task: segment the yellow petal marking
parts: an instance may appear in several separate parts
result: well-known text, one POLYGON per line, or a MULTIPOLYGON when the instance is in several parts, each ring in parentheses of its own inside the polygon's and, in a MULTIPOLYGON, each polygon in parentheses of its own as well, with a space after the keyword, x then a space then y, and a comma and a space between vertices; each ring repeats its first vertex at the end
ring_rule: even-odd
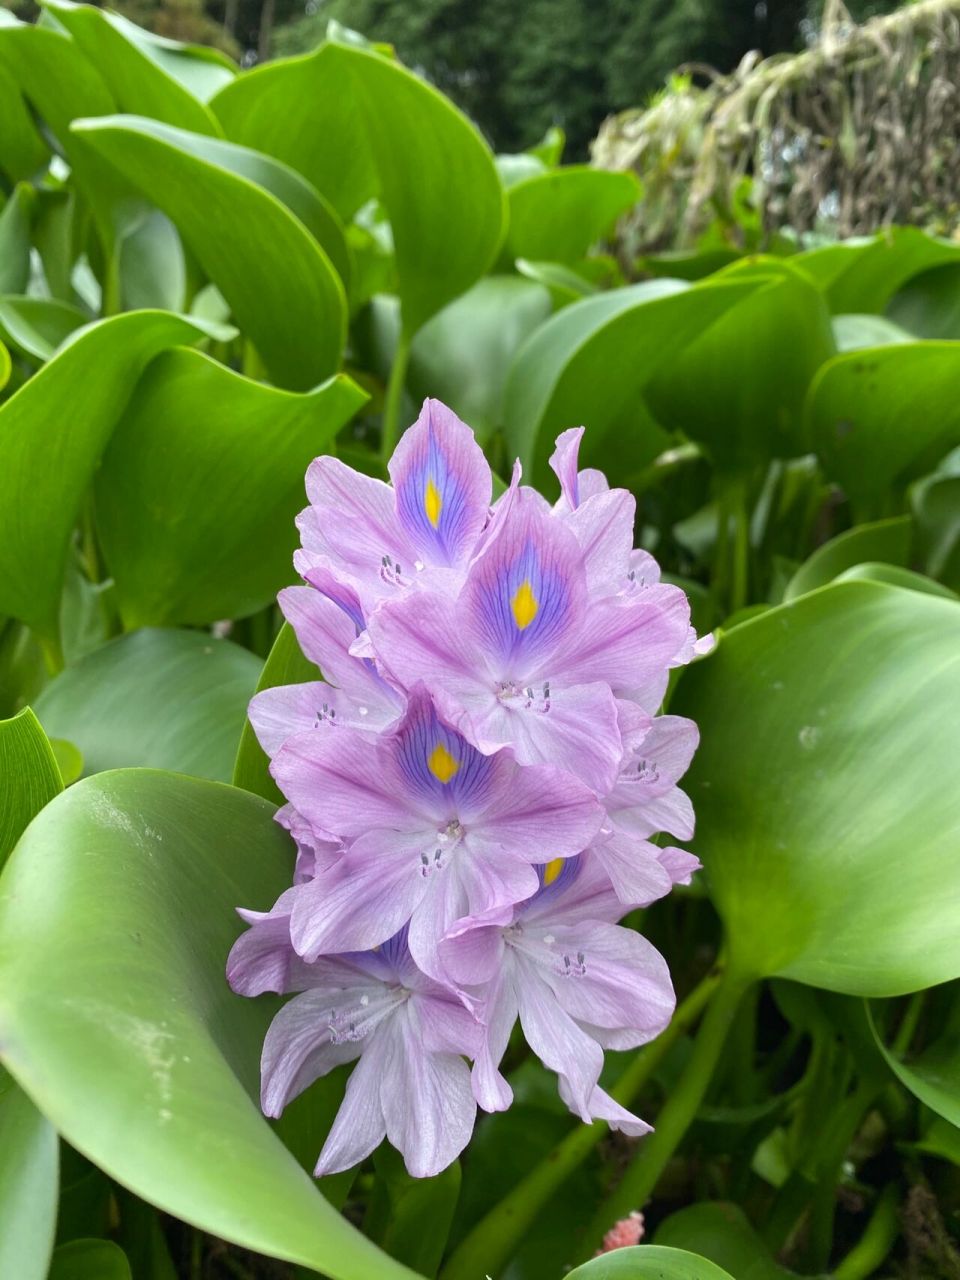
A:
POLYGON ((534 594, 529 580, 524 580, 513 597, 511 604, 513 615, 518 629, 522 631, 531 624, 537 615, 539 608, 539 604, 534 594))
POLYGON ((543 883, 545 887, 553 883, 559 875, 562 869, 564 860, 561 858, 557 858, 550 861, 545 865, 543 875, 543 883))
POLYGON ((445 747, 442 743, 438 743, 429 756, 427 762, 431 773, 443 784, 448 783, 458 771, 460 766, 458 762, 445 747))
POLYGON ((424 510, 431 525, 436 529, 438 526, 443 503, 442 498, 432 479, 427 479, 424 495, 424 510))

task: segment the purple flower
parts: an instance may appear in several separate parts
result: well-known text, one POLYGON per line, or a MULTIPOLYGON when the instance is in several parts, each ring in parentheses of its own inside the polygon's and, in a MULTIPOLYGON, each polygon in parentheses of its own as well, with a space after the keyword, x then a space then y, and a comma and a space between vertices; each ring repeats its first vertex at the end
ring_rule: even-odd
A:
POLYGON ((616 778, 622 752, 616 700, 667 669, 689 632, 689 606, 679 588, 661 587, 652 592, 589 596, 583 552, 574 534, 528 490, 516 491, 496 530, 473 561, 457 599, 432 592, 386 602, 368 619, 368 633, 381 668, 403 686, 421 677, 446 718, 480 750, 489 753, 510 745, 521 764, 554 763, 583 779, 600 795, 609 790, 616 778))
POLYGON ((701 653, 682 590, 662 582, 654 558, 633 547, 635 499, 577 461, 583 428, 562 433, 551 461, 562 490, 554 506, 521 482, 519 463, 507 490, 491 508, 491 472, 469 429, 437 401, 428 401, 390 460, 390 486, 324 457, 310 465, 296 566, 308 585, 280 592, 280 606, 322 679, 258 693, 249 716, 287 803, 276 814, 297 845, 292 883, 269 912, 242 911, 249 927, 231 950, 227 977, 242 994, 297 992, 269 1027, 262 1063, 263 1108, 270 1115, 336 1064, 359 1059, 316 1171, 347 1169, 388 1136, 416 1175, 435 1173, 456 1157, 469 1138, 477 1106, 502 1110, 513 1096, 499 1066, 517 1019, 533 1052, 557 1075, 560 1095, 575 1113, 639 1136, 649 1128, 599 1087, 604 1048, 627 1049, 653 1039, 669 1021, 675 1000, 664 960, 640 935, 618 923, 630 907, 649 904, 692 876, 700 863, 684 850, 653 842, 660 832, 685 840, 693 834, 693 808, 678 784, 697 745, 697 727, 680 717, 658 715, 670 669, 701 653))
POLYGON ((234 946, 227 969, 231 983, 240 994, 253 995, 263 991, 300 992, 274 1017, 265 1039, 261 1067, 261 1106, 266 1115, 275 1116, 312 1082, 342 1064, 360 1060, 349 1079, 342 1104, 320 1154, 314 1175, 321 1176, 352 1168, 370 1154, 385 1137, 403 1154, 408 1171, 417 1178, 438 1174, 460 1154, 472 1133, 476 1110, 468 1068, 462 1055, 476 1053, 481 1028, 452 991, 426 977, 411 960, 404 931, 375 951, 326 958, 308 965, 290 947, 284 894, 273 912, 260 916, 234 946))
POLYGON ((383 598, 389 598, 422 581, 455 589, 488 518, 492 484, 490 469, 470 429, 439 401, 427 400, 415 425, 404 434, 389 464, 392 486, 354 471, 334 458, 317 458, 307 472, 307 492, 311 504, 298 519, 304 549, 295 556, 295 565, 306 580, 339 601, 344 587, 353 588, 365 615, 383 598))
POLYGON ((617 1104, 597 1085, 603 1063, 603 1048, 629 1049, 655 1038, 670 1021, 675 1002, 666 962, 638 933, 615 924, 624 911, 598 862, 588 856, 539 867, 540 888, 530 899, 511 908, 457 922, 440 946, 440 958, 447 978, 477 997, 485 1026, 484 1041, 472 1075, 477 1102, 487 1110, 506 1109, 513 1093, 498 1069, 518 1015, 526 1041, 544 1064, 558 1075, 560 1093, 567 1105, 585 1121, 600 1118, 634 1136, 648 1131, 650 1127, 617 1104))
POLYGON ((346 852, 335 864, 299 889, 291 920, 291 938, 298 952, 310 959, 325 953, 366 949, 381 943, 409 922, 409 943, 416 962, 430 972, 437 943, 457 918, 514 904, 537 890, 535 866, 547 853, 560 858, 577 854, 591 842, 603 821, 603 810, 589 790, 575 778, 552 766, 520 767, 508 750, 489 757, 481 754, 439 718, 427 694, 418 686, 411 695, 405 716, 394 731, 375 738, 347 727, 325 734, 302 734, 288 740, 273 760, 272 772, 284 793, 321 838, 342 841, 346 852))

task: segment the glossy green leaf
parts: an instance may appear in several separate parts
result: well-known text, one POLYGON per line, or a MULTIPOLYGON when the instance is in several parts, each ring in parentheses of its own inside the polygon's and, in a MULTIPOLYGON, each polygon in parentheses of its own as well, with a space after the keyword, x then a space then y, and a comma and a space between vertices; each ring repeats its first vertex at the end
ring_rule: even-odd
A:
POLYGON ((4 172, 12 184, 32 177, 49 160, 49 152, 36 129, 16 79, 6 69, 0 68, 0 171, 4 172))
POLYGON ((0 613, 18 618, 55 638, 69 540, 85 493, 105 445, 144 366, 165 347, 195 341, 202 331, 198 325, 184 318, 158 312, 139 312, 113 317, 82 331, 0 408, 0 613))
POLYGON ((50 744, 64 786, 69 786, 83 775, 84 763, 82 754, 76 745, 63 738, 52 738, 50 744))
POLYGON ((935 238, 917 228, 901 227, 883 231, 871 238, 856 238, 804 252, 792 258, 793 263, 811 277, 825 295, 834 314, 871 313, 881 314, 894 294, 911 278, 935 266, 960 261, 960 247, 948 240, 935 238))
POLYGON ((94 66, 99 69, 119 109, 125 112, 150 116, 156 120, 204 134, 218 134, 219 126, 212 112, 123 32, 106 12, 92 5, 74 3, 70 0, 43 0, 44 8, 55 16, 94 66))
POLYGON ((930 468, 951 448, 960 443, 960 343, 926 341, 847 353, 827 362, 812 384, 805 409, 810 438, 829 476, 839 482, 854 502, 868 502, 884 497, 891 488, 930 468))
POLYGON ((960 976, 960 938, 954 925, 960 902, 960 872, 952 855, 956 821, 950 772, 960 747, 960 722, 956 714, 956 684, 960 659, 960 603, 867 582, 833 584, 761 615, 725 634, 714 656, 688 669, 678 686, 670 710, 697 720, 702 742, 685 783, 697 813, 696 850, 702 859, 714 901, 726 924, 732 963, 754 975, 778 975, 848 994, 899 995, 960 976))
MULTIPOLYGON (((345 336, 346 301, 342 283, 323 249, 298 217, 261 185, 238 173, 239 161, 236 147, 139 117, 109 117, 76 121, 71 128, 175 222, 185 241, 229 303, 239 326, 253 343, 275 382, 295 390, 306 390, 337 370, 345 336)), ((262 169, 279 169, 264 159, 262 169)))
POLYGON ((913 485, 910 492, 910 503, 917 529, 917 539, 927 573, 954 589, 960 589, 960 450, 956 450, 945 459, 937 471, 913 485))
MULTIPOLYGON (((107 163, 69 129, 76 117, 108 115, 117 107, 100 72, 68 35, 49 27, 15 22, 0 24, 0 68, 13 78, 57 141, 71 169, 71 179, 91 209, 105 258, 112 264, 118 238, 130 213, 137 214, 134 192, 107 163)), ((113 291, 112 268, 108 266, 106 282, 113 291)))
MULTIPOLYGON (((58 1140, 53 1128, 0 1066, 0 1275, 25 1280, 44 1280, 53 1244, 57 1213, 58 1183, 58 1140)), ((3 799, 0 805, 0 870, 28 824, 64 787, 51 747, 35 715, 28 707, 10 719, 0 720, 0 777, 3 781, 3 799)))
POLYGON ((838 353, 841 353, 871 347, 900 344, 913 341, 919 335, 904 328, 884 316, 868 315, 838 315, 833 318, 832 327, 838 353))
POLYGON ((504 386, 510 362, 522 344, 551 314, 551 297, 546 287, 514 276, 492 276, 484 279, 429 320, 414 339, 406 386, 417 403, 429 395, 440 399, 472 426, 483 443, 502 423, 504 386))
POLYGON ((294 580, 291 555, 298 544, 295 516, 304 507, 304 475, 311 460, 329 449, 333 437, 367 398, 355 384, 341 374, 306 394, 287 392, 245 378, 195 350, 177 349, 158 356, 141 379, 104 456, 96 486, 97 521, 106 560, 116 583, 119 606, 127 627, 180 623, 201 624, 249 615, 272 601, 280 587, 294 580))
POLYGON ((61 1245, 55 1250, 51 1263, 49 1280, 131 1280, 131 1269, 126 1256, 121 1248, 110 1241, 99 1239, 80 1239, 61 1245))
POLYGON ((4 345, 0 342, 0 391, 4 388, 9 380, 12 369, 12 365, 9 353, 4 345))
POLYGON ((650 420, 641 403, 641 391, 664 359, 693 340, 755 287, 756 281, 694 287, 675 281, 645 282, 588 298, 565 308, 536 330, 511 364, 504 393, 504 428, 510 452, 519 456, 532 484, 549 483, 548 461, 558 432, 573 425, 589 424, 582 454, 582 465, 595 465, 605 443, 620 456, 639 468, 663 451, 670 439, 650 420), (665 351, 662 337, 668 331, 671 336, 669 351, 665 351))
POLYGON ((19 184, 0 210, 0 293, 23 293, 29 278, 30 262, 30 213, 34 192, 25 184, 19 184))
POLYGON ((958 600, 958 594, 927 576, 896 565, 868 561, 845 570, 837 576, 836 581, 840 582, 861 581, 877 582, 907 590, 911 590, 947 599, 958 600))
POLYGON ((336 1280, 411 1280, 412 1274, 380 1252, 330 1207, 260 1115, 257 1105, 260 1049, 276 999, 242 999, 231 992, 223 976, 226 956, 241 927, 235 906, 271 904, 290 878, 290 843, 265 801, 234 788, 149 770, 125 770, 84 780, 62 795, 32 824, 7 866, 0 906, 0 1037, 8 1067, 71 1144, 138 1196, 218 1237, 320 1271, 336 1280))
POLYGON ((36 700, 36 714, 49 735, 68 739, 81 750, 86 774, 132 765, 151 766, 223 781, 229 780, 248 702, 260 673, 260 661, 246 649, 201 632, 148 629, 117 638, 87 655, 51 681, 36 700))
POLYGON ((562 168, 529 177, 512 185, 508 192, 509 226, 504 253, 509 260, 519 258, 565 263, 575 262, 610 230, 618 217, 629 210, 640 199, 641 187, 634 173, 605 171, 582 165, 562 168))
POLYGON ((505 200, 489 149, 474 126, 432 87, 395 62, 367 48, 327 41, 312 54, 271 64, 237 79, 211 101, 228 137, 285 161, 303 173, 346 219, 373 195, 382 199, 392 226, 405 330, 411 335, 436 311, 470 287, 490 267, 501 239, 505 200))
POLYGON ((589 1261, 567 1273, 567 1280, 736 1280, 730 1274, 711 1262, 688 1251, 657 1245, 644 1244, 634 1247, 620 1248, 589 1261))
MULTIPOLYGON (((56 1225, 58 1189, 58 1138, 53 1128, 6 1072, 0 1066, 0 1275, 17 1280, 46 1280, 56 1225)), ((3 741, 0 722, 0 750, 3 741)))
POLYGON ((647 391, 647 400, 654 415, 665 427, 678 429, 703 446, 721 470, 738 470, 774 457, 790 457, 804 452, 802 408, 804 393, 817 370, 835 351, 828 310, 819 291, 789 263, 774 259, 748 259, 733 265, 712 278, 718 282, 752 281, 759 286, 695 340, 671 351, 647 391))
POLYGON ((570 303, 597 292, 596 288, 575 270, 560 263, 536 262, 519 257, 514 264, 519 274, 544 286, 549 290, 553 301, 554 309, 558 310, 570 303))
POLYGON ((9 719, 0 720, 0 775, 4 780, 4 802, 0 812, 0 869, 30 820, 64 787, 54 753, 37 717, 30 708, 25 708, 9 719))
POLYGON ((784 594, 784 601, 788 602, 833 580, 842 572, 866 561, 880 562, 903 567, 908 566, 912 537, 912 522, 909 515, 886 520, 857 525, 818 547, 797 571, 787 585, 784 594))
MULTIPOLYGON (((263 667, 256 690, 316 680, 320 675, 318 668, 303 656, 292 627, 288 623, 284 623, 263 667)), ((234 785, 259 795, 279 805, 284 799, 269 773, 267 756, 260 747, 249 721, 245 721, 234 765, 232 780, 234 785)))
POLYGON ((914 276, 889 302, 886 313, 889 320, 905 328, 918 337, 932 339, 960 339, 960 262, 952 262, 914 276))
POLYGON ((878 1029, 874 1011, 868 1006, 868 1016, 876 1043, 891 1069, 904 1086, 927 1106, 955 1126, 960 1126, 960 1003, 955 1003, 953 1010, 940 1034, 918 1055, 901 1058, 886 1044, 878 1029))
POLYGON ((776 1263, 761 1238, 739 1206, 735 1204, 706 1202, 692 1205, 672 1214, 658 1226, 655 1239, 658 1244, 692 1249, 723 1268, 738 1280, 786 1280, 796 1274, 776 1263))
POLYGON ((22 354, 42 363, 50 359, 61 343, 74 331, 90 319, 78 308, 70 304, 51 299, 9 295, 0 297, 0 333, 11 346, 22 354))

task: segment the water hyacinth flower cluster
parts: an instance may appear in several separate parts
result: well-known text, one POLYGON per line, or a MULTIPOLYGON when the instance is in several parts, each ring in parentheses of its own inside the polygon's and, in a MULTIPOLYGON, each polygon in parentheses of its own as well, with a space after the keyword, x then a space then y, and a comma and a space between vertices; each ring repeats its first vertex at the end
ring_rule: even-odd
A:
POLYGON ((652 842, 662 832, 682 841, 693 835, 692 805, 677 784, 697 747, 697 729, 689 720, 658 713, 671 667, 688 662, 698 649, 683 591, 660 581, 655 560, 633 546, 635 499, 577 464, 582 428, 562 433, 551 461, 563 494, 554 506, 521 482, 519 465, 506 492, 492 506, 492 473, 469 427, 437 401, 428 401, 392 456, 389 486, 324 456, 310 466, 296 565, 305 584, 281 592, 281 608, 324 680, 262 691, 252 701, 249 716, 287 803, 276 815, 297 843, 294 881, 268 912, 241 911, 248 924, 228 958, 228 979, 240 994, 295 993, 268 1029, 262 1060, 262 1107, 275 1117, 292 1098, 339 1064, 357 1062, 316 1168, 318 1177, 355 1166, 388 1137, 414 1176, 433 1176, 455 1159, 469 1140, 478 1109, 504 1110, 513 1098, 500 1066, 518 1019, 530 1050, 557 1076, 560 1095, 574 1114, 638 1136, 650 1128, 599 1088, 604 1048, 629 1049, 657 1037, 671 1018, 675 998, 665 960, 642 936, 618 922, 691 878, 699 863, 689 852, 652 842))

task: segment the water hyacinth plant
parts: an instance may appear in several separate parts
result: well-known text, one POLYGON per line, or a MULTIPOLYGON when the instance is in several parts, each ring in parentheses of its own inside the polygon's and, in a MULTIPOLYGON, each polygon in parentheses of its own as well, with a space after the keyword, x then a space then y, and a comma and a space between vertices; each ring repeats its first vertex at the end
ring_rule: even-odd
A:
POLYGON ((261 1103, 270 1116, 336 1065, 360 1059, 315 1170, 317 1176, 352 1168, 389 1136, 413 1176, 435 1176, 451 1163, 471 1139, 477 1105, 490 1112, 509 1108, 513 1092, 499 1069, 517 1018, 533 1052, 557 1077, 560 1096, 575 1114, 638 1137, 650 1129, 599 1087, 604 1048, 632 1049, 655 1038, 669 1023, 675 1001, 666 962, 650 944, 617 921, 689 881, 700 863, 689 852, 650 841, 662 831, 689 840, 694 826, 690 801, 677 785, 697 745, 696 727, 680 717, 657 716, 670 669, 689 661, 698 647, 682 590, 660 583, 653 557, 633 548, 634 499, 576 461, 583 429, 563 433, 552 460, 563 494, 553 508, 514 471, 511 486, 491 507, 492 474, 469 428, 441 403, 428 399, 390 461, 391 487, 326 457, 311 464, 296 565, 309 585, 281 592, 280 603, 305 653, 334 680, 264 690, 252 700, 249 716, 287 803, 276 815, 297 844, 295 881, 267 912, 242 911, 251 928, 235 943, 228 965, 229 981, 240 994, 300 992, 274 1018, 263 1049, 261 1103))
POLYGON ((908 225, 857 241, 812 245, 788 226, 749 257, 724 236, 729 214, 760 235, 748 188, 689 252, 635 258, 614 227, 640 196, 637 177, 565 162, 560 130, 522 155, 498 156, 467 117, 387 49, 334 25, 312 53, 255 67, 144 31, 105 8, 46 0, 38 23, 0 9, 0 1280, 783 1280, 953 1280, 960 1271, 960 882, 956 788, 960 630, 960 246, 908 225))

